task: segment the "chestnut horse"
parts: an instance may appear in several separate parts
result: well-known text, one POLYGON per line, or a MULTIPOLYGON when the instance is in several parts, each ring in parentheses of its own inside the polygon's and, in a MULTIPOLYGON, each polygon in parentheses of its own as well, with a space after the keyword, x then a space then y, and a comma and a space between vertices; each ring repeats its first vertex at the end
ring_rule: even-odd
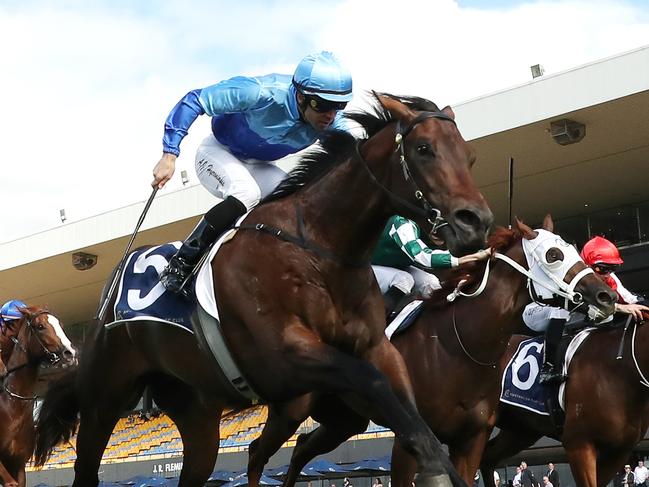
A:
MULTIPOLYGON (((493 216, 470 174, 476 155, 459 134, 450 108, 440 109, 429 100, 377 95, 371 112, 353 116, 367 131, 369 139, 360 142, 344 132, 334 132, 322 138, 323 150, 307 155, 274 194, 245 218, 242 229, 221 248, 211 264, 223 335, 240 371, 264 402, 284 402, 313 391, 350 395, 352 407, 388 425, 418 459, 421 485, 447 486, 463 484, 437 440, 416 411, 413 393, 403 360, 384 335, 385 324, 381 296, 368 261, 389 215, 400 212, 427 227, 431 221, 457 256, 483 247, 493 216)), ((42 465, 55 443, 70 436, 80 411, 74 487, 98 485, 97 474, 103 452, 119 416, 135 404, 145 385, 150 384, 155 401, 177 425, 184 444, 184 463, 179 482, 180 487, 202 485, 211 473, 218 452, 220 415, 225 406, 242 407, 250 403, 235 396, 211 368, 210 358, 197 347, 195 337, 179 327, 123 325, 108 330, 100 323, 86 342, 77 377, 67 377, 45 397, 39 421, 36 459, 42 465)))
MULTIPOLYGON (((448 290, 437 291, 434 302, 428 302, 413 324, 391 341, 404 358, 414 389, 418 411, 440 440, 448 445, 451 460, 467 484, 471 482, 479 465, 484 447, 494 425, 501 387, 498 363, 506 348, 511 334, 520 327, 522 311, 530 299, 527 287, 528 279, 508 263, 500 261, 502 253, 526 269, 528 260, 523 249, 522 238, 544 255, 534 261, 545 272, 573 285, 585 300, 583 304, 595 305, 602 319, 614 310, 615 293, 591 272, 583 274, 588 268, 580 259, 576 250, 551 233, 552 222, 549 216, 544 221, 544 233, 534 231, 517 220, 515 231, 500 229, 490 238, 489 243, 499 255, 493 263, 479 265, 477 274, 485 276, 483 292, 474 292, 473 299, 459 298, 450 304, 446 299, 448 290), (566 266, 558 267, 565 260, 566 266)), ((282 409, 272 405, 263 433, 250 447, 249 483, 255 486, 267 460, 310 414, 322 425, 316 431, 299 436, 284 485, 292 486, 303 467, 313 458, 330 450, 349 437, 366 430, 367 419, 344 409, 344 404, 336 404, 333 397, 317 398, 312 395, 289 404, 282 409)), ((416 463, 396 439, 392 459, 392 486, 410 487, 415 473, 416 463)))
MULTIPOLYGON (((527 447, 543 436, 551 437, 561 442, 566 452, 577 487, 604 487, 628 460, 634 447, 643 437, 649 426, 649 374, 649 326, 632 324, 626 337, 621 359, 617 358, 624 327, 605 328, 591 332, 571 360, 565 385, 565 421, 561 435, 548 416, 542 416, 503 403, 499 405, 497 425, 502 429, 498 435, 488 442, 482 464, 483 477, 486 481, 497 464, 527 447)), ((521 341, 529 337, 516 335, 512 339, 500 365, 505 368, 521 341)))
POLYGON ((51 365, 59 363, 70 365, 75 362, 75 351, 56 317, 43 308, 31 307, 20 309, 23 318, 12 321, 9 326, 10 346, 3 346, 3 354, 8 354, 6 361, 7 371, 0 394, 0 471, 0 478, 6 487, 25 487, 25 464, 32 455, 34 447, 34 435, 33 412, 34 390, 40 364, 45 362, 51 365))

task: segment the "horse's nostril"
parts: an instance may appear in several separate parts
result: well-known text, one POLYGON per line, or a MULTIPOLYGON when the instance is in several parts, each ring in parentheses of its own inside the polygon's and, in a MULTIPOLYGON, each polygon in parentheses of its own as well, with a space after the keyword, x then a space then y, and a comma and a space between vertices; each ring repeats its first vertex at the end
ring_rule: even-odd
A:
POLYGON ((610 292, 606 291, 601 291, 597 294, 596 298, 598 303, 602 305, 610 306, 611 305, 616 301, 616 295, 610 292))
POLYGON ((463 209, 455 211, 454 215, 457 222, 467 227, 474 229, 480 228, 481 224, 481 219, 478 214, 474 211, 469 209, 463 209))

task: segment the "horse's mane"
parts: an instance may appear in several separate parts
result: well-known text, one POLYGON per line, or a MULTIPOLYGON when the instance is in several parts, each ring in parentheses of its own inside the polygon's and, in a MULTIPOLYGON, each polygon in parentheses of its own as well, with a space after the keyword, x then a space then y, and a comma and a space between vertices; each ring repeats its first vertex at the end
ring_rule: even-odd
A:
MULTIPOLYGON (((483 266, 479 263, 475 262, 454 268, 448 271, 440 283, 442 287, 434 292, 428 300, 431 306, 439 307, 448 304, 447 297, 458 285, 463 279, 467 282, 462 286, 465 291, 473 289, 482 276, 483 266)), ((522 238, 522 234, 518 230, 501 227, 497 227, 487 240, 487 247, 491 248, 495 251, 503 253, 513 246, 517 242, 522 238)))
MULTIPOLYGON (((354 155, 356 140, 351 134, 338 130, 325 130, 320 137, 319 145, 304 153, 296 166, 271 194, 264 198, 263 203, 279 199, 294 193, 309 184, 315 182, 334 168, 354 155)), ((344 113, 344 117, 359 124, 366 133, 368 138, 374 135, 395 119, 388 109, 381 103, 381 97, 387 97, 402 103, 412 110, 423 111, 438 111, 436 104, 426 99, 418 97, 391 95, 386 93, 371 92, 368 109, 344 113)))

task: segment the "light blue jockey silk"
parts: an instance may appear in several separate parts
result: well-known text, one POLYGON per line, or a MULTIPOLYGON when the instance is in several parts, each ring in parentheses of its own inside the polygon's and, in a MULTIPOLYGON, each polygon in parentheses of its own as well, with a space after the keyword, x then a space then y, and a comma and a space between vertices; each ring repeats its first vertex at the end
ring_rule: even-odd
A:
MULTIPOLYGON (((235 77, 205 88, 191 91, 180 100, 172 110, 166 121, 163 142, 163 151, 178 155, 180 143, 197 117, 206 114, 212 117, 212 132, 219 142, 229 148, 232 154, 241 159, 256 159, 264 161, 276 160, 313 144, 318 138, 318 131, 301 119, 297 104, 295 88, 289 75, 271 74, 258 77, 235 77)), ((330 128, 346 130, 347 125, 339 112, 330 128)))

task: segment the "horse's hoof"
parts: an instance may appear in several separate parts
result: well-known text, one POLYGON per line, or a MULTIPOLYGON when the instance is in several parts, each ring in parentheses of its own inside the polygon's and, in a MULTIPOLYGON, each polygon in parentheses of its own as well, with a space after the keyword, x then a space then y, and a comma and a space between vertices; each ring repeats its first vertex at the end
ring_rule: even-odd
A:
POLYGON ((417 474, 415 478, 415 483, 416 487, 453 487, 450 477, 446 474, 437 475, 425 474, 417 474))

